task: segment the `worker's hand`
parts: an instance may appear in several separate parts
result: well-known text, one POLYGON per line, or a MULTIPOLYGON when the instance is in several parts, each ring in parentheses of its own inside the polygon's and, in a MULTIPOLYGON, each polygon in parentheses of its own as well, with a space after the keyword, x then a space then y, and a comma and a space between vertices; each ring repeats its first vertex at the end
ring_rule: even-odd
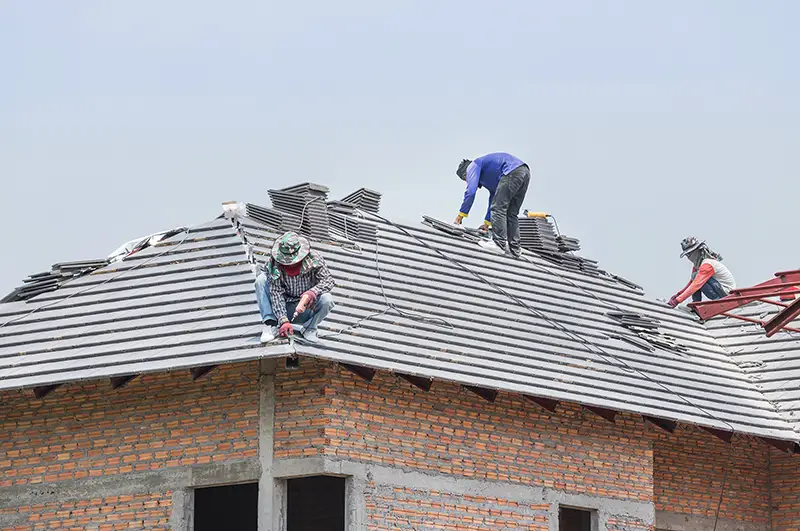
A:
POLYGON ((677 300, 677 296, 674 296, 670 298, 668 302, 668 305, 674 308, 679 304, 677 300))
POLYGON ((294 313, 293 319, 304 312, 307 309, 313 308, 316 303, 317 297, 315 292, 310 290, 303 293, 294 313))
POLYGON ((463 219, 461 215, 457 216, 454 222, 454 224, 459 225, 461 225, 463 219))
POLYGON ((287 321, 280 326, 279 331, 279 336, 283 338, 287 338, 290 336, 292 336, 294 331, 291 322, 287 321))
POLYGON ((484 222, 478 229, 478 231, 482 234, 487 234, 489 230, 490 227, 488 223, 484 222))

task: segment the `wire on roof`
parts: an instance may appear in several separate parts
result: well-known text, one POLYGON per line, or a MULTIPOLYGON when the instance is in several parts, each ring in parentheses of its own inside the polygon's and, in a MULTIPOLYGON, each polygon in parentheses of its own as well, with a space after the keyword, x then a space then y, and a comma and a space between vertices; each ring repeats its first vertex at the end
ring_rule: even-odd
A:
POLYGON ((390 300, 386 292, 382 275, 382 271, 379 259, 379 252, 380 245, 376 241, 375 256, 375 265, 381 291, 386 308, 380 312, 376 312, 356 321, 355 323, 335 332, 319 336, 322 338, 326 338, 340 335, 359 326, 370 319, 393 312, 400 316, 414 321, 452 329, 454 329, 453 325, 445 319, 425 315, 420 313, 402 309, 392 302, 390 300))
POLYGON ((647 380, 678 398, 682 401, 713 419, 730 428, 731 432, 735 432, 734 427, 728 422, 709 412, 704 408, 695 404, 685 397, 667 386, 653 379, 648 375, 612 354, 608 353, 601 347, 590 342, 580 334, 571 330, 561 322, 548 316, 543 312, 531 306, 517 296, 510 293, 478 273, 452 258, 442 251, 413 234, 403 227, 377 214, 369 213, 368 214, 399 230, 448 261, 517 303, 535 316, 546 321, 556 328, 571 336, 586 347, 589 352, 601 356, 609 362, 616 361, 616 366, 623 367, 639 374, 647 380), (600 352, 593 351, 592 348, 596 349, 600 352))
POLYGON ((182 228, 186 232, 184 236, 178 244, 174 246, 170 246, 160 253, 154 255, 130 268, 110 277, 102 282, 90 286, 82 290, 76 291, 60 299, 55 300, 50 303, 38 306, 28 313, 12 319, 0 324, 0 329, 8 325, 24 320, 38 311, 46 308, 50 308, 66 301, 75 296, 83 294, 104 285, 129 273, 164 255, 181 247, 185 242, 192 229, 200 225, 182 228))

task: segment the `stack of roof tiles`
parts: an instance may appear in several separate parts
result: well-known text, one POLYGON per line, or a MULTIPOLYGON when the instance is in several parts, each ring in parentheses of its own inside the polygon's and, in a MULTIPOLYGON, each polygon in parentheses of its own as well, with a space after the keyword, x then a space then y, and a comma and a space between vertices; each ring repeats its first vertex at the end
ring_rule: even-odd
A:
POLYGON ((362 242, 373 243, 377 242, 377 230, 374 224, 365 221, 357 216, 356 211, 358 207, 356 204, 343 201, 329 201, 327 205, 330 227, 336 230, 348 240, 353 240, 362 242))
POLYGON ((600 275, 596 261, 584 258, 570 253, 580 249, 579 240, 561 235, 556 235, 553 225, 549 220, 542 218, 530 218, 526 216, 519 218, 521 243, 523 248, 536 253, 549 261, 569 270, 591 275, 600 275))
POLYGON ((557 237, 558 247, 560 252, 571 252, 580 250, 580 244, 578 239, 560 235, 557 237))
POLYGON ((365 188, 360 188, 360 189, 347 196, 342 199, 343 202, 355 205, 360 209, 370 212, 378 213, 380 208, 381 193, 365 188))
POLYGON ((329 223, 327 207, 325 203, 329 189, 326 187, 310 183, 304 183, 299 185, 277 190, 273 189, 267 191, 274 208, 282 213, 298 217, 301 232, 315 238, 329 238, 329 223))
POLYGON ((521 244, 523 248, 534 252, 555 253, 559 253, 559 244, 555 232, 551 223, 547 220, 543 218, 537 218, 521 217, 519 221, 521 244))
POLYGON ((72 279, 83 275, 101 267, 105 266, 110 262, 106 259, 58 263, 53 265, 50 271, 33 274, 23 281, 23 285, 18 287, 11 293, 3 298, 0 302, 6 302, 26 300, 37 295, 58 289, 64 283, 72 279))
POLYGON ((276 228, 282 231, 298 231, 301 229, 300 224, 300 216, 295 215, 288 212, 283 212, 276 209, 259 206, 251 203, 246 203, 246 212, 248 216, 261 222, 268 226, 276 228))

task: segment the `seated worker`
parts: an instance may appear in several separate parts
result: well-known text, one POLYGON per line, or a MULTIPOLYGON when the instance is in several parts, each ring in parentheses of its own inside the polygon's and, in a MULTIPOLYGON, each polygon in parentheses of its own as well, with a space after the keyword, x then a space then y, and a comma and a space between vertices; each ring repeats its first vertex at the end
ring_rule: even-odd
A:
POLYGON ((693 264, 691 281, 678 293, 669 300, 668 304, 673 307, 681 303, 691 296, 694 303, 702 300, 702 294, 710 300, 715 300, 727 296, 736 285, 733 276, 726 266, 721 263, 722 259, 720 255, 709 249, 705 242, 698 241, 695 237, 689 237, 680 242, 683 250, 681 257, 687 257, 693 264))
POLYGON ((493 241, 481 242, 481 246, 494 252, 505 253, 507 246, 511 255, 518 258, 521 253, 520 237, 518 216, 527 192, 530 179, 530 170, 528 165, 511 154, 501 152, 488 154, 473 161, 463 159, 455 173, 467 184, 461 209, 454 223, 459 224, 468 216, 478 188, 484 187, 490 192, 489 205, 481 231, 486 232, 491 225, 493 241))
POLYGON ((255 290, 259 308, 264 327, 261 337, 261 343, 271 342, 278 336, 286 338, 294 334, 293 321, 298 324, 297 331, 303 336, 297 340, 312 343, 318 343, 317 328, 334 306, 334 300, 330 292, 336 284, 320 254, 311 250, 308 240, 294 232, 287 232, 277 239, 273 245, 270 258, 265 262, 265 270, 258 275, 255 282, 255 290))

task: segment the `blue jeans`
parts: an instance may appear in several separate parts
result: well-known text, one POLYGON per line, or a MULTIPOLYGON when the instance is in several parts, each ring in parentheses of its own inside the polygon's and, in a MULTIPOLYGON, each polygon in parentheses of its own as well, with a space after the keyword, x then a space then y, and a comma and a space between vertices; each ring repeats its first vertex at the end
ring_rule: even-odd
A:
POLYGON ((700 289, 692 295, 692 302, 699 302, 702 300, 702 296, 705 295, 708 300, 717 300, 728 295, 727 293, 720 283, 712 276, 700 289))
MULTIPOLYGON (((329 293, 325 293, 319 297, 313 309, 306 310, 297 316, 292 322, 301 325, 306 330, 316 330, 319 324, 324 320, 335 305, 333 296, 329 293)), ((269 296, 269 277, 263 272, 257 276, 255 283, 255 290, 262 321, 266 323, 277 324, 277 320, 273 312, 271 302, 269 296)), ((290 320, 300 300, 294 301, 286 301, 287 315, 290 320)))

